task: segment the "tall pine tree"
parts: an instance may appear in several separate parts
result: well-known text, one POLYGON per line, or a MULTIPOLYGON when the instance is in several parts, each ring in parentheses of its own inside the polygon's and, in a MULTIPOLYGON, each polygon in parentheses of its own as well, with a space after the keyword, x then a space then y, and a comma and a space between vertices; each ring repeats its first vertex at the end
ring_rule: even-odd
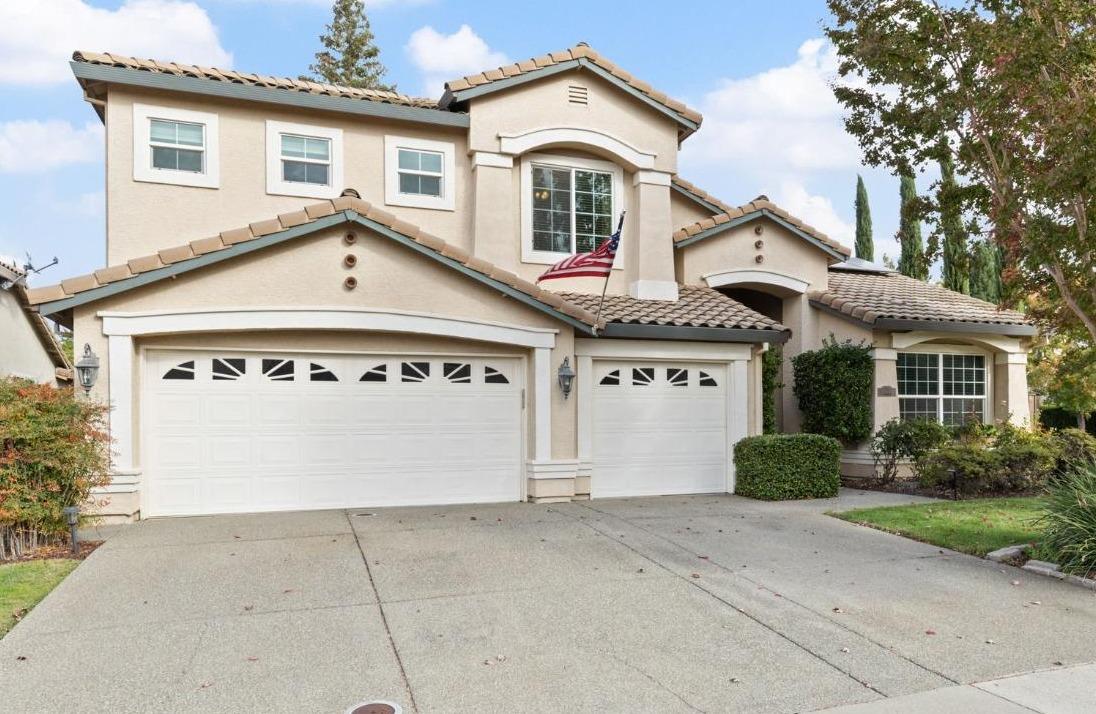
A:
POLYGON ((898 264, 898 271, 907 276, 921 280, 927 280, 928 270, 919 216, 916 210, 917 193, 914 177, 910 175, 901 175, 900 180, 900 190, 901 208, 898 238, 900 253, 898 264))
POLYGON ((940 226, 943 234, 942 265, 942 280, 945 288, 970 295, 970 256, 967 233, 963 224, 960 206, 956 195, 957 187, 954 174, 954 163, 949 149, 940 163, 941 181, 938 199, 940 206, 941 222, 940 226))
POLYGON ((314 62, 309 68, 312 76, 302 75, 301 79, 329 83, 364 89, 394 91, 394 86, 382 82, 386 69, 379 59, 379 49, 375 44, 369 21, 365 13, 364 0, 334 0, 332 7, 332 22, 326 26, 326 32, 319 37, 324 49, 316 53, 314 62))
POLYGON ((869 261, 874 261, 874 250, 870 209, 866 188, 861 176, 857 176, 857 181, 855 205, 856 221, 855 252, 856 257, 869 261))

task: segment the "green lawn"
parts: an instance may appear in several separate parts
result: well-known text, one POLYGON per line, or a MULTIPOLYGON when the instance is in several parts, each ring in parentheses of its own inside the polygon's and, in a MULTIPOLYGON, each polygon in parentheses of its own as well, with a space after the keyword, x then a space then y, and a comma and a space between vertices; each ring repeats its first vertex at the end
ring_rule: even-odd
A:
POLYGON ((942 547, 979 556, 1005 546, 1033 542, 1041 537, 1041 529, 1037 521, 1042 515, 1042 499, 1035 497, 1016 497, 934 502, 907 506, 868 508, 830 514, 847 521, 858 523, 942 547))
POLYGON ((68 559, 46 559, 0 565, 0 637, 6 634, 17 622, 19 613, 32 608, 75 568, 79 561, 68 559))

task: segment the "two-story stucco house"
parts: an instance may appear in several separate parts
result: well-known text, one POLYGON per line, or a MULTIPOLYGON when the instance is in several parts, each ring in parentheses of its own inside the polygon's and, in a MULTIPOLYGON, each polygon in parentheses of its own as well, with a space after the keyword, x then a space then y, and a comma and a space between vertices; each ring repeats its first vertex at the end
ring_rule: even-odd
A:
MULTIPOLYGON (((1033 331, 1021 315, 851 260, 847 249, 761 197, 740 206, 727 205, 678 176, 678 148, 700 128, 701 116, 581 44, 573 48, 450 82, 439 100, 103 54, 76 52, 71 68, 106 127, 107 268, 30 292, 40 311, 74 327, 78 347, 88 342, 104 363, 92 396, 111 401, 116 457, 109 513, 126 517, 361 506, 531 500, 734 491, 733 444, 761 429, 760 357, 769 345, 783 343, 786 356, 817 346, 829 334, 872 342, 877 366, 876 422, 918 414, 949 421, 975 411, 985 419, 1027 420, 1025 340, 1033 331), (606 240, 626 210, 623 238, 599 318, 600 279, 584 277, 535 285, 547 265, 606 240)), ((789 385, 780 396, 783 428, 797 429, 795 402, 789 385)), ((865 457, 850 451, 849 469, 865 457)))

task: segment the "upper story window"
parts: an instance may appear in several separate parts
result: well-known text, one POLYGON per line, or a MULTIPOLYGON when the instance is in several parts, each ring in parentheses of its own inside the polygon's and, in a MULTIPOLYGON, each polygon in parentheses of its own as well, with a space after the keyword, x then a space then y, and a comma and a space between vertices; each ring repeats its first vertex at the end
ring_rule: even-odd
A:
POLYGON ((984 354, 898 353, 897 358, 897 370, 900 418, 904 421, 915 419, 928 419, 948 425, 961 425, 972 420, 982 423, 986 421, 988 385, 984 354))
MULTIPOLYGON (((569 254, 592 251, 608 239, 615 227, 614 217, 621 209, 622 170, 608 162, 552 156, 529 156, 522 163, 523 206, 522 211, 523 261, 551 263, 569 254)), ((617 267, 622 264, 618 254, 617 267)))
POLYGON ((388 135, 385 139, 385 202, 390 205, 447 210, 455 210, 455 147, 452 143, 388 135))
POLYGON ((211 188, 217 188, 219 184, 218 123, 216 114, 140 104, 134 104, 133 111, 134 164, 133 175, 135 181, 162 183, 211 188))
POLYGON ((322 198, 336 198, 343 189, 343 170, 342 129, 273 121, 266 122, 267 172, 267 194, 322 198))

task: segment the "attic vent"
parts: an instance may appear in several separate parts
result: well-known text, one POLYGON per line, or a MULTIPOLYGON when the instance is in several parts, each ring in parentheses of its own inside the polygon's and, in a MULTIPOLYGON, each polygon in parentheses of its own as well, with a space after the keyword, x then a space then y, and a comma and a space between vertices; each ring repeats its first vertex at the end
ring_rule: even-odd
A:
POLYGON ((580 105, 588 105, 588 88, 580 85, 568 85, 568 99, 569 103, 580 105))

